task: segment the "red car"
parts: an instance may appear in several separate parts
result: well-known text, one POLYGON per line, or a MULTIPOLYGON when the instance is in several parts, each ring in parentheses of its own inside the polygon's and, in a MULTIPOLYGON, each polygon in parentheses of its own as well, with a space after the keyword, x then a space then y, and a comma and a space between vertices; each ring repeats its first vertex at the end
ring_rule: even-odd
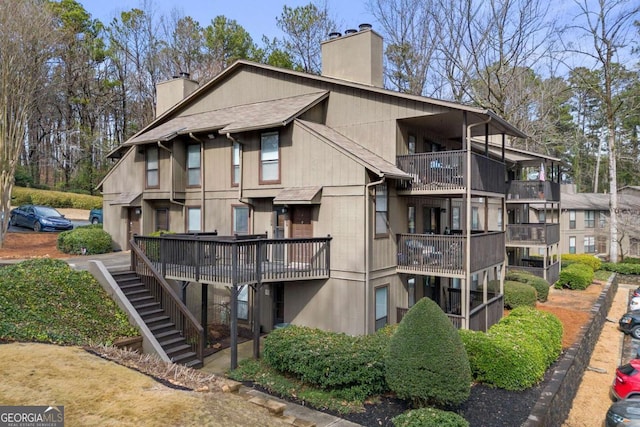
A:
POLYGON ((615 378, 612 387, 612 396, 614 400, 626 399, 632 397, 636 398, 640 397, 640 359, 632 359, 626 364, 619 366, 616 370, 615 378))

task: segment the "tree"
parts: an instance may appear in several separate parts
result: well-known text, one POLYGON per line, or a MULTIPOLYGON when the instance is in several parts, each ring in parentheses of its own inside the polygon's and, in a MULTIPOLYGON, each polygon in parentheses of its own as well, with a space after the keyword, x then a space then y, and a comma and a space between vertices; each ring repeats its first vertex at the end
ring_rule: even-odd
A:
POLYGON ((624 101, 616 96, 620 93, 616 84, 620 69, 617 59, 621 49, 627 47, 629 40, 629 23, 637 19, 640 12, 640 5, 626 0, 599 0, 594 8, 587 0, 574 1, 579 9, 579 14, 570 28, 575 29, 578 34, 586 35, 590 40, 589 46, 574 46, 566 41, 567 50, 586 59, 598 69, 602 76, 602 87, 598 88, 594 92, 602 107, 601 111, 605 121, 605 127, 608 156, 609 187, 610 199, 610 254, 611 262, 618 262, 618 243, 617 162, 619 112, 624 101))
POLYGON ((4 215, 0 231, 0 246, 3 244, 8 223, 10 200, 16 168, 23 148, 28 125, 39 100, 39 96, 47 86, 48 68, 57 34, 54 27, 51 11, 46 4, 36 0, 25 0, 14 2, 0 2, 0 186, 0 211, 4 215))
POLYGON ((326 5, 317 6, 313 2, 307 5, 293 8, 284 5, 281 16, 276 18, 277 25, 285 34, 283 43, 285 52, 293 58, 294 68, 307 73, 320 74, 321 70, 321 42, 327 37, 330 32, 335 30, 336 24, 330 17, 326 5))
POLYGON ((469 362, 466 351, 458 332, 441 308, 432 299, 422 297, 408 312, 399 325, 388 346, 385 358, 386 372, 385 376, 391 390, 395 392, 399 398, 412 400, 417 407, 431 404, 442 405, 456 405, 462 403, 469 397, 472 378, 469 362))
POLYGON ((246 30, 234 20, 231 20, 221 15, 215 17, 208 26, 204 29, 206 54, 210 57, 212 67, 209 71, 209 78, 213 77, 236 60, 241 59, 249 59, 254 49, 254 44, 252 38, 246 30))

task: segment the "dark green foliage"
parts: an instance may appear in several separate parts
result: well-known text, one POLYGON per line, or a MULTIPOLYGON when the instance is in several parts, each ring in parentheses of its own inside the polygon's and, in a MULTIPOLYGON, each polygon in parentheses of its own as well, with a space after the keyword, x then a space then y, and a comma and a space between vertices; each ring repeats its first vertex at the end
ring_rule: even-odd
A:
POLYGON ((626 258, 624 263, 602 263, 602 270, 614 272, 627 275, 640 275, 640 264, 636 263, 628 263, 626 258))
POLYGON ((511 314, 489 329, 487 333, 465 330, 460 331, 469 359, 472 372, 475 381, 509 390, 524 390, 534 385, 542 379, 546 370, 557 358, 561 351, 562 325, 554 315, 523 307, 515 310, 511 314))
POLYGON ((640 264, 640 258, 632 257, 625 257, 623 263, 626 264, 640 264))
POLYGON ((90 273, 72 270, 64 261, 53 259, 37 259, 23 262, 0 269, 0 341, 9 340, 46 342, 71 345, 100 344, 111 344, 118 338, 138 335, 137 331, 130 325, 126 316, 107 295, 90 273))
POLYGON ((559 279, 554 286, 559 289, 562 288, 566 288, 576 290, 584 290, 592 283, 594 275, 594 270, 588 265, 580 263, 574 263, 562 269, 560 273, 559 279))
POLYGON ((594 272, 600 269, 602 261, 598 258, 593 255, 587 254, 564 254, 561 256, 562 262, 562 266, 563 268, 572 264, 578 263, 587 265, 591 267, 594 272))
POLYGON ((391 420, 394 426, 395 427, 468 427, 469 423, 461 416, 453 412, 440 410, 435 408, 421 408, 405 412, 395 417, 391 420))
POLYGON ((387 384, 402 399, 409 399, 417 406, 438 405, 456 405, 465 401, 470 395, 471 373, 466 352, 457 330, 438 305, 429 298, 422 298, 404 316, 388 346, 385 359, 387 384))
POLYGON ((112 242, 111 237, 107 232, 103 230, 101 224, 78 227, 75 229, 60 233, 57 240, 57 248, 64 253, 73 254, 84 255, 108 253, 112 251, 112 242))
POLYGON ((332 389, 346 399, 361 399, 370 395, 377 394, 387 389, 384 377, 384 351, 389 341, 392 329, 384 329, 372 335, 352 337, 348 335, 292 325, 288 327, 274 330, 265 338, 263 359, 266 363, 280 372, 291 374, 303 382, 315 385, 323 389, 332 389))
POLYGON ((535 288, 537 295, 537 300, 541 302, 545 302, 548 298, 549 288, 550 287, 546 280, 528 272, 522 271, 511 271, 506 274, 505 280, 511 281, 515 281, 528 284, 535 288))
POLYGON ((534 287, 528 284, 519 282, 506 280, 504 284, 504 304, 505 308, 512 309, 522 306, 526 306, 535 307, 537 299, 536 291, 534 287))

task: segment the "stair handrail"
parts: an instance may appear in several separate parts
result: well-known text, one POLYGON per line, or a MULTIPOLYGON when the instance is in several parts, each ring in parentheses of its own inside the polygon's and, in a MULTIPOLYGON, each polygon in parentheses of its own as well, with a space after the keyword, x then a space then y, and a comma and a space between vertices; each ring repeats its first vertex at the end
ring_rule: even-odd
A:
MULTIPOLYGON (((200 323, 184 304, 172 288, 153 266, 140 247, 136 244, 133 238, 130 242, 131 252, 131 269, 138 274, 138 263, 141 262, 146 270, 150 272, 152 277, 160 286, 163 294, 169 298, 160 298, 159 302, 174 324, 180 329, 184 336, 186 342, 191 347, 199 361, 203 362, 204 348, 204 328, 200 323), (188 333, 188 329, 195 330, 195 334, 188 333), (175 316, 178 314, 182 317, 180 319, 175 316), (173 307, 166 307, 168 303, 173 307), (168 308, 173 308, 178 310, 171 310, 168 308)), ((147 288, 149 284, 142 280, 143 283, 147 288)))

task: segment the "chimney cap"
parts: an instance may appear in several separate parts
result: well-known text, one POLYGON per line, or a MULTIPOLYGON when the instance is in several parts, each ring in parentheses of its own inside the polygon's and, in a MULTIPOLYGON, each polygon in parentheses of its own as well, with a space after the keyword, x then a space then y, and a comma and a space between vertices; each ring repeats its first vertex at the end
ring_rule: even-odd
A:
POLYGON ((182 78, 186 78, 186 79, 190 78, 190 73, 183 71, 182 70, 179 74, 180 77, 182 78))
POLYGON ((328 35, 329 39, 333 39, 337 38, 341 36, 341 33, 339 32, 337 32, 333 31, 335 32, 330 32, 328 35))
POLYGON ((357 30, 355 29, 348 29, 344 31, 345 35, 356 33, 357 33, 357 30))
POLYGON ((372 27, 372 25, 368 23, 362 23, 360 24, 359 25, 359 30, 361 31, 365 30, 373 28, 372 27))

